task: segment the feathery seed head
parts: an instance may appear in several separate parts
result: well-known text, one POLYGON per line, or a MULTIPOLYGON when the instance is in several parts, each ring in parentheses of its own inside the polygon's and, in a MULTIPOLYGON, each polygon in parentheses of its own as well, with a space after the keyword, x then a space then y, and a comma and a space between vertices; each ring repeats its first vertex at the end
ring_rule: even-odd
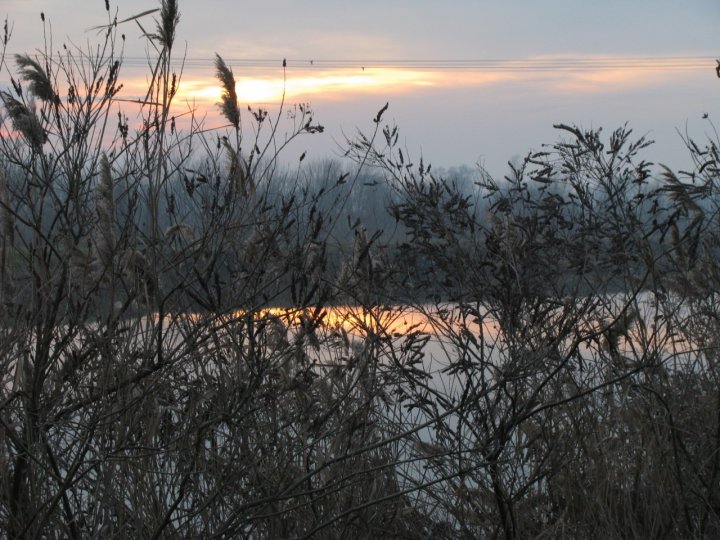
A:
POLYGON ((21 79, 29 82, 29 88, 32 93, 41 100, 53 103, 59 103, 59 98, 53 87, 47 72, 39 63, 28 56, 19 54, 15 56, 15 60, 18 67, 21 79))
POLYGON ((223 90, 222 95, 222 103, 219 104, 223 115, 238 130, 240 123, 240 114, 235 86, 235 79, 232 71, 220 56, 216 53, 215 65, 216 69, 216 75, 222 85, 223 90))
POLYGON ((234 190, 240 193, 244 196, 252 195, 255 191, 255 185, 252 177, 246 169, 238 154, 225 139, 223 143, 229 157, 229 176, 234 190))
POLYGON ((39 152, 46 141, 47 137, 35 113, 32 102, 29 107, 19 101, 6 91, 0 91, 0 96, 11 120, 12 120, 13 128, 23 134, 34 150, 39 152))
POLYGON ((178 239, 186 240, 190 240, 193 238, 194 234, 193 228, 184 223, 178 223, 171 226, 166 229, 164 235, 167 241, 172 242, 178 239))
POLYGON ((97 249, 99 257, 105 266, 109 266, 111 262, 114 245, 113 223, 114 215, 114 207, 113 186, 110 165, 106 155, 103 153, 100 164, 100 177, 96 189, 96 210, 98 217, 97 249))
POLYGON ((171 48, 174 42, 175 35, 175 31, 180 19, 180 12, 179 12, 177 0, 163 0, 161 6, 161 20, 158 26, 158 31, 161 41, 167 48, 171 48))
POLYGON ((113 188, 110 164, 106 154, 103 153, 100 163, 100 175, 98 184, 96 189, 98 212, 103 217, 112 220, 114 212, 113 207, 113 188))

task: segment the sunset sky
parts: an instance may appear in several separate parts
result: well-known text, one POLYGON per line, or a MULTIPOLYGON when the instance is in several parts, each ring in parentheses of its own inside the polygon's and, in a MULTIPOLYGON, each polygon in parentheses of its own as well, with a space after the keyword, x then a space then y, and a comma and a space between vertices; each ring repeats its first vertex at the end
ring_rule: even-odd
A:
MULTIPOLYGON (((213 77, 212 57, 217 51, 235 71, 241 101, 274 108, 282 92, 282 59, 287 58, 286 102, 310 102, 326 133, 301 142, 311 157, 319 159, 341 153, 335 143, 359 130, 371 130, 373 117, 386 101, 391 104, 384 119, 397 123, 408 151, 440 166, 484 164, 494 174, 505 172, 505 162, 558 138, 551 125, 561 122, 611 130, 626 122, 638 132, 658 141, 647 157, 679 168, 687 164, 678 131, 702 138, 712 127, 700 117, 720 118, 720 81, 715 74, 715 58, 720 56, 717 40, 720 6, 718 0, 646 0, 593 2, 576 0, 457 1, 395 0, 354 2, 325 0, 242 2, 226 0, 180 1, 181 19, 176 46, 180 58, 187 46, 186 63, 178 108, 187 108, 187 102, 207 112, 207 124, 219 123, 216 102, 220 93, 213 77)), ((72 40, 77 46, 100 39, 88 28, 108 22, 103 0, 2 0, 0 16, 7 15, 13 30, 9 53, 30 52, 43 45, 42 11, 51 24, 54 48, 72 40)), ((128 95, 141 94, 147 72, 146 52, 136 23, 127 23, 120 28, 127 36, 122 76, 128 95)), ((111 1, 111 13, 123 19, 158 6, 156 2, 135 0, 111 1)), ((152 15, 142 18, 143 26, 153 28, 152 15)), ((7 73, 1 74, 0 85, 7 86, 7 73)))

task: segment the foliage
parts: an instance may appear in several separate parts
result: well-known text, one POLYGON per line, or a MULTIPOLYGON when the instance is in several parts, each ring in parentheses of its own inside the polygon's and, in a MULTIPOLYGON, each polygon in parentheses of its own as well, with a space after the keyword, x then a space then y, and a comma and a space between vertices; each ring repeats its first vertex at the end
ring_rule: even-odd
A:
POLYGON ((686 141, 694 169, 680 173, 644 162, 640 156, 649 142, 623 127, 609 135, 559 124, 563 139, 515 164, 503 181, 480 170, 474 189, 411 159, 398 145, 398 130, 383 123, 384 106, 375 117, 372 133, 347 141, 354 168, 333 162, 310 164, 295 156, 296 170, 279 170, 289 141, 324 131, 308 105, 240 113, 233 71, 218 54, 215 60, 226 127, 210 131, 175 102, 183 67, 173 48, 181 15, 177 2, 163 0, 160 7, 119 21, 109 13, 97 46, 50 49, 6 61, 4 36, 0 67, 11 73, 12 89, 0 90, 0 301, 0 521, 7 538, 34 537, 462 538, 589 537, 716 537, 720 532, 720 391, 718 365, 719 143, 686 141), (154 15, 155 32, 142 31, 150 52, 147 94, 138 104, 121 100, 122 24, 142 24, 154 15), (373 214, 381 200, 388 214, 373 214))

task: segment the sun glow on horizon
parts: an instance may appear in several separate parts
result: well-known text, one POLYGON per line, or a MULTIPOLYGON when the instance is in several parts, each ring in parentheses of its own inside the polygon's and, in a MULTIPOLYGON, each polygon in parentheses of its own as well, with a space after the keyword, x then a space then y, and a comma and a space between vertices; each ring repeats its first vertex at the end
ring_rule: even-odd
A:
MULTIPOLYGON (((355 70, 336 70, 317 73, 308 72, 290 75, 284 80, 278 77, 239 77, 235 86, 239 102, 251 104, 280 102, 283 98, 294 100, 308 96, 321 96, 329 98, 360 92, 373 92, 394 93, 406 91, 412 88, 435 86, 439 81, 437 74, 431 72, 378 68, 369 68, 359 72, 355 70)), ((217 102, 221 100, 222 88, 217 84, 204 81, 193 80, 183 82, 179 92, 179 97, 184 100, 194 100, 200 102, 217 102)))
MULTIPOLYGON (((652 84, 675 76, 674 71, 678 69, 694 69, 696 61, 674 60, 671 68, 658 62, 633 63, 622 58, 588 57, 579 60, 575 58, 549 57, 499 62, 470 69, 444 69, 428 66, 422 69, 407 67, 376 67, 289 71, 285 79, 276 75, 261 74, 237 78, 236 90, 239 102, 248 104, 277 103, 284 99, 296 100, 308 97, 320 97, 324 99, 346 99, 360 93, 382 93, 386 95, 411 92, 420 89, 441 89, 466 88, 518 82, 549 92, 574 93, 590 93, 622 90, 652 84)), ((183 81, 180 88, 179 97, 184 100, 202 103, 218 103, 221 98, 221 88, 216 81, 197 80, 183 81)))

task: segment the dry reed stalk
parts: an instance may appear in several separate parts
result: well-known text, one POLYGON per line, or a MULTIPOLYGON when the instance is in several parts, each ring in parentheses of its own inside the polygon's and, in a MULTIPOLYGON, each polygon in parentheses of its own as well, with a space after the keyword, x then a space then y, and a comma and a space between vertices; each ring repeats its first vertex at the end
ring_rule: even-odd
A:
POLYGON ((4 303, 12 296, 13 291, 10 279, 10 273, 7 267, 8 251, 8 247, 14 247, 14 217, 10 209, 9 204, 10 199, 7 187, 7 178, 4 169, 0 166, 0 236, 3 240, 0 244, 0 301, 4 303))
POLYGON ((14 246, 14 216, 10 207, 10 197, 7 182, 7 177, 4 169, 0 166, 0 233, 6 245, 14 246))

